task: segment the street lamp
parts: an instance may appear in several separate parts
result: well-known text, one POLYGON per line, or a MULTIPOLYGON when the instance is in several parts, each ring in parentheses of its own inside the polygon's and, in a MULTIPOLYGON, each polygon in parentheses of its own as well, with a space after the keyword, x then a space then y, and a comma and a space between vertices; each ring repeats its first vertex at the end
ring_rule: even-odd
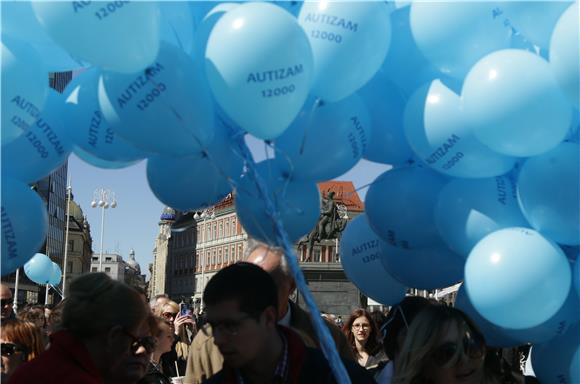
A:
MULTIPOLYGON (((213 220, 215 217, 215 207, 209 207, 211 208, 204 209, 201 214, 196 211, 193 217, 196 221, 202 221, 202 236, 203 236, 206 225, 205 225, 207 220, 213 220)), ((201 255, 202 259, 201 270, 201 288, 200 297, 202 296, 205 288, 205 244, 208 240, 206 236, 201 243, 201 255)), ((200 312, 203 312, 203 298, 201 298, 200 303, 200 312)), ((198 235, 197 237, 198 241, 196 242, 200 243, 199 241, 201 237, 198 235)), ((205 233, 207 236, 207 231, 205 233)), ((211 228, 210 231, 211 234, 211 228)))
POLYGON ((105 210, 109 208, 117 208, 117 202, 115 197, 115 193, 108 189, 99 188, 94 191, 93 198, 91 205, 92 208, 100 207, 102 211, 101 218, 101 224, 100 245, 99 268, 99 272, 102 272, 103 242, 104 238, 104 226, 105 210))

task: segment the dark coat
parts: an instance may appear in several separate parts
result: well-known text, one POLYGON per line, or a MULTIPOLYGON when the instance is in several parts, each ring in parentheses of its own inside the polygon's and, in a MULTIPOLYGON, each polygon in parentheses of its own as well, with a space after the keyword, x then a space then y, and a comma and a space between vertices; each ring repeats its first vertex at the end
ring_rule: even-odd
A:
POLYGON ((154 365, 150 363, 148 367, 146 375, 137 383, 139 384, 171 384, 171 379, 158 370, 154 365))

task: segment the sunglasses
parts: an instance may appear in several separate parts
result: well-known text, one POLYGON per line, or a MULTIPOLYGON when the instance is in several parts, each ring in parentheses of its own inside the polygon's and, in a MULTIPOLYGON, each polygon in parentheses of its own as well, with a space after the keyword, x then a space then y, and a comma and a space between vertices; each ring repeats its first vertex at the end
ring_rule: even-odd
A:
POLYGON ((7 305, 12 305, 13 303, 13 299, 11 298, 6 298, 4 299, 0 299, 0 307, 3 307, 7 305))
POLYGON ((154 352, 156 345, 156 340, 153 336, 137 337, 127 331, 123 329, 123 333, 132 339, 130 347, 132 354, 136 355, 140 347, 143 347, 146 351, 149 354, 154 352))
POLYGON ((470 331, 466 331, 461 343, 451 342, 447 342, 442 344, 435 349, 431 355, 432 360, 439 366, 444 366, 448 364, 457 356, 464 354, 471 359, 481 359, 485 354, 485 345, 482 339, 470 331))
POLYGON ((168 312, 164 312, 163 314, 162 312, 162 316, 167 319, 174 319, 177 315, 177 313, 168 312))
POLYGON ((24 348, 18 345, 11 343, 1 343, 0 346, 0 354, 3 356, 10 356, 17 352, 24 352, 24 348))

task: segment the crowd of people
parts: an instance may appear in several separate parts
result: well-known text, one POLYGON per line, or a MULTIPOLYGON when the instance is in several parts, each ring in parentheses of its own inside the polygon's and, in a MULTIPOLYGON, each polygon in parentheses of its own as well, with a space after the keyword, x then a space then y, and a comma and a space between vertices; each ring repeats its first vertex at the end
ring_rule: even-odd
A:
MULTIPOLYGON (((2 382, 15 383, 199 384, 204 383, 336 383, 331 367, 321 350, 321 343, 309 314, 289 299, 297 287, 281 251, 258 242, 250 241, 243 261, 222 269, 208 283, 203 296, 206 312, 197 316, 165 295, 158 295, 148 301, 143 292, 110 278, 105 273, 93 273, 82 276, 72 282, 66 299, 50 310, 40 306, 31 306, 14 314, 12 294, 8 286, 0 285, 1 312, 2 316, 0 332, 2 382)), ((459 310, 425 298, 409 296, 389 310, 388 314, 356 308, 346 320, 326 314, 324 320, 352 383, 437 384, 537 383, 533 377, 526 377, 500 360, 498 351, 487 347, 483 336, 472 321, 459 310)))

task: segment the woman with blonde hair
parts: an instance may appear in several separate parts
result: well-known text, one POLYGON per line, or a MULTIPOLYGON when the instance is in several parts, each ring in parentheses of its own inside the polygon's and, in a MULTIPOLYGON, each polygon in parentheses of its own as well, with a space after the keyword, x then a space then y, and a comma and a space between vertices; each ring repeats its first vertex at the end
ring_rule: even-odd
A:
POLYGON ((35 358, 44 350, 43 338, 40 330, 35 324, 31 322, 13 319, 9 319, 2 322, 0 329, 1 367, 1 372, 2 382, 6 382, 18 366, 35 358))

